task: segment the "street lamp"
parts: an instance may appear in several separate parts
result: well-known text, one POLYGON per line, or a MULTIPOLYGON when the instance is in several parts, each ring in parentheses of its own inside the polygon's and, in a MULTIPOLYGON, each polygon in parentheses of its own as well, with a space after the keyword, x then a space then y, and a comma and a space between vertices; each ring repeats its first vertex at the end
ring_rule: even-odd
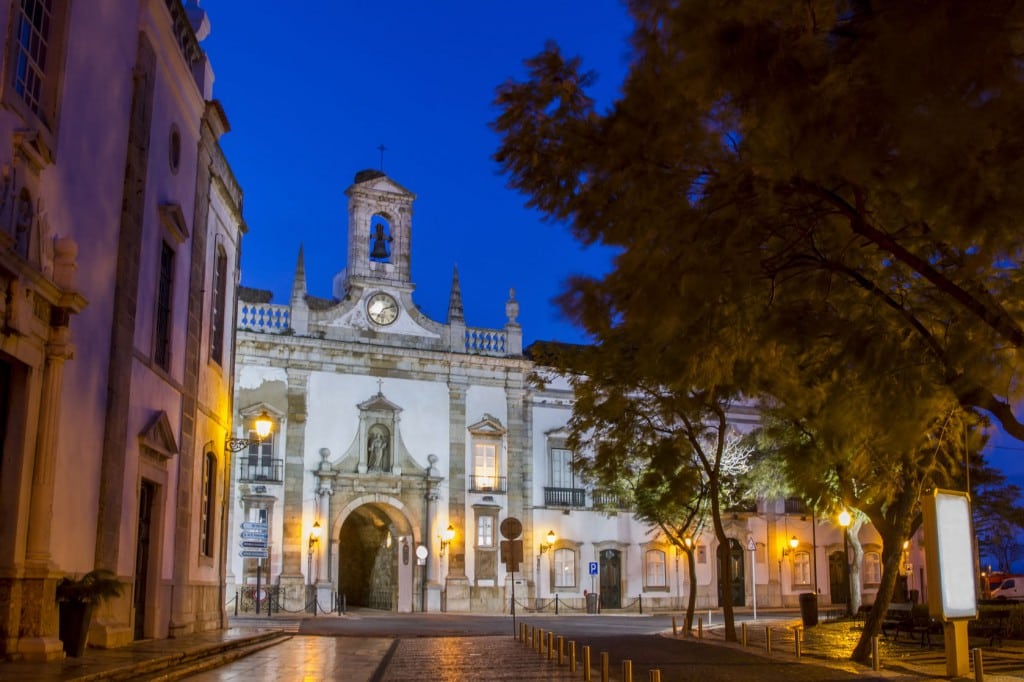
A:
POLYGON ((787 556, 795 551, 799 544, 798 538, 794 534, 788 542, 788 547, 784 547, 782 553, 784 557, 787 556))
POLYGON ((311 585, 314 581, 313 570, 313 560, 314 550, 319 541, 322 531, 321 527, 318 521, 315 521, 311 529, 308 541, 308 574, 311 585))
POLYGON ((852 591, 852 586, 850 580, 850 561, 848 551, 848 528, 851 524, 852 518, 849 512, 844 509, 838 516, 838 521, 842 529, 844 545, 844 554, 845 576, 847 593, 846 596, 846 616, 852 616, 852 601, 851 597, 852 591))
POLYGON ((254 421, 254 425, 257 436, 257 439, 243 438, 227 438, 225 442, 225 448, 232 453, 238 452, 248 447, 254 443, 260 443, 270 435, 273 425, 273 421, 265 409, 254 421))
POLYGON ((552 547, 556 539, 556 535, 553 530, 549 530, 546 536, 546 542, 541 542, 539 551, 543 555, 546 551, 552 547))
POLYGON ((444 532, 439 536, 440 542, 440 551, 439 556, 444 557, 448 546, 454 538, 456 532, 454 527, 450 524, 449 524, 444 532))

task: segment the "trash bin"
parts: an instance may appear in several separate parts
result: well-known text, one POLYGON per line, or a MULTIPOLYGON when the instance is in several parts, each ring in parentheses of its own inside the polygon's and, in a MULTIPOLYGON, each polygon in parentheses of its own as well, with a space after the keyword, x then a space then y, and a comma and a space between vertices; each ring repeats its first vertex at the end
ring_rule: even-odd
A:
POLYGON ((600 596, 596 593, 588 593, 586 596, 586 610, 588 614, 594 614, 598 613, 598 597, 600 596))
POLYGON ((818 621, 818 616, 817 595, 814 593, 800 593, 799 600, 802 622, 804 627, 809 627, 817 625, 818 621))

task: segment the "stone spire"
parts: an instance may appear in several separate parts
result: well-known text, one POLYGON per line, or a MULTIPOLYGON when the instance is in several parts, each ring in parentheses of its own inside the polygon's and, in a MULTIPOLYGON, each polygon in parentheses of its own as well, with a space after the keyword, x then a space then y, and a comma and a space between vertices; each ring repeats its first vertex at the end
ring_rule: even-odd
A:
POLYGON ((464 314, 457 265, 453 269, 453 277, 448 312, 448 320, 449 324, 453 321, 460 321, 464 322, 464 314))
POLYGON ((519 304, 515 297, 515 293, 514 289, 510 289, 509 294, 509 298, 506 302, 505 309, 507 319, 505 327, 506 337, 506 352, 510 355, 520 355, 522 352, 522 328, 516 320, 519 314, 519 304))
POLYGON ((297 334, 304 335, 308 333, 309 310, 306 298, 307 289, 304 262, 304 247, 300 244, 290 303, 290 327, 297 334))

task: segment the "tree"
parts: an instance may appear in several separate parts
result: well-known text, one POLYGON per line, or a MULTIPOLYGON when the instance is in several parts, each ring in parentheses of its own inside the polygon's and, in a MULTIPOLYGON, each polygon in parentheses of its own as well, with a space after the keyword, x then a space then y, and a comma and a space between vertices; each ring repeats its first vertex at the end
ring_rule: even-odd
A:
POLYGON ((610 333, 593 347, 571 347, 554 344, 535 344, 531 349, 532 358, 542 366, 569 377, 575 396, 568 443, 576 454, 576 466, 584 475, 632 494, 638 517, 658 526, 689 559, 691 586, 686 628, 691 626, 695 602, 692 548, 685 543, 686 536, 694 537, 708 517, 717 539, 720 560, 718 576, 727 641, 737 641, 733 615, 731 566, 728 556, 730 544, 722 519, 723 511, 736 502, 741 477, 748 469, 752 448, 742 441, 729 417, 738 397, 729 387, 696 388, 687 373, 700 366, 684 358, 675 358, 672 385, 655 381, 669 360, 659 356, 644 341, 610 333))
MULTIPOLYGON (((960 406, 989 411, 1009 433, 1024 439, 1024 425, 1010 406, 1020 394, 1022 275, 1018 217, 1024 208, 1024 136, 1020 135, 1024 90, 1019 62, 1023 5, 985 0, 894 1, 770 0, 636 0, 629 5, 636 23, 630 72, 615 107, 599 113, 585 92, 594 77, 552 45, 528 62, 529 80, 501 85, 495 129, 503 136, 496 158, 513 186, 550 219, 568 222, 578 238, 622 249, 605 284, 630 295, 616 298, 614 321, 646 324, 656 339, 668 340, 691 319, 724 302, 731 305, 729 327, 750 334, 746 322, 757 319, 759 344, 775 356, 774 366, 800 384, 806 353, 835 362, 860 363, 866 376, 885 379, 889 349, 913 345, 928 368, 919 382, 938 382, 960 406), (673 301, 673 316, 663 315, 665 300, 673 301)), ((878 390, 879 412, 899 398, 878 390)), ((909 431, 899 449, 912 448, 919 434, 909 431)), ((579 320, 592 332, 591 320, 581 311, 579 320)), ((584 288, 578 279, 569 285, 578 294, 584 288)))
POLYGON ((978 541, 980 556, 994 560, 999 571, 1010 572, 1013 562, 1021 556, 1024 549, 1017 539, 1024 530, 1024 509, 1020 486, 1008 483, 1004 474, 988 465, 980 453, 972 457, 971 468, 972 509, 975 533, 978 541))

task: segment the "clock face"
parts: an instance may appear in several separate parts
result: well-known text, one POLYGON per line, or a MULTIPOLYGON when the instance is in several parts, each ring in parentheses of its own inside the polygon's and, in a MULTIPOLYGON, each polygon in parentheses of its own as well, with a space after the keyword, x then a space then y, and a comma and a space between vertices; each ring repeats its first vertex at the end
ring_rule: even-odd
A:
POLYGON ((392 297, 385 293, 379 292, 372 295, 367 302, 367 314, 374 323, 384 326, 391 324, 397 319, 399 310, 397 301, 392 297))

